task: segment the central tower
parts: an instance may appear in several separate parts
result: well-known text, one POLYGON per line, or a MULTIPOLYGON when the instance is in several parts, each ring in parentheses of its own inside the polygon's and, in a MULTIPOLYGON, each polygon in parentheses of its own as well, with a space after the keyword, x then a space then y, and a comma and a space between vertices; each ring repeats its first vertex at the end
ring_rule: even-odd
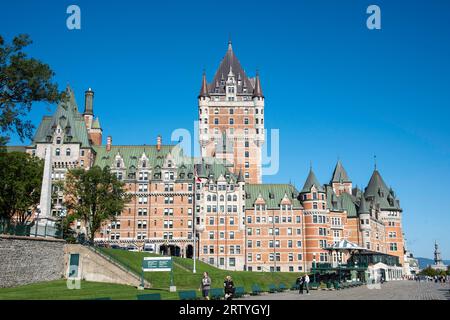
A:
POLYGON ((236 174, 241 173, 247 183, 262 184, 262 146, 265 141, 264 118, 264 98, 258 71, 254 78, 249 78, 235 55, 230 41, 228 45, 228 49, 212 81, 208 83, 204 72, 200 93, 198 98, 199 120, 199 139, 202 157, 212 157, 226 161, 232 171, 236 174))

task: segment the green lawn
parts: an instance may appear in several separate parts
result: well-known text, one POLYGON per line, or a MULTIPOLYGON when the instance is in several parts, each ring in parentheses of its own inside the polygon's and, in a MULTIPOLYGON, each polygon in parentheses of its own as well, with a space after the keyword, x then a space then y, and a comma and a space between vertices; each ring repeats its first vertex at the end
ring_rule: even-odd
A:
MULTIPOLYGON (((201 275, 204 271, 208 272, 212 280, 213 287, 222 288, 224 279, 227 275, 231 275, 236 286, 242 286, 249 292, 253 284, 259 284, 263 290, 267 290, 269 284, 273 283, 276 285, 283 283, 289 287, 293 284, 299 275, 298 273, 266 272, 223 271, 198 260, 196 265, 197 275, 185 270, 193 270, 193 260, 174 257, 174 282, 178 289, 198 289, 200 284, 201 275), (183 268, 179 267, 180 264, 183 268)), ((154 254, 139 252, 131 252, 123 250, 113 249, 104 249, 103 247, 102 251, 135 272, 140 274, 141 265, 143 257, 148 256, 157 256, 154 254)), ((145 279, 153 284, 153 288, 166 289, 169 287, 170 279, 170 274, 167 272, 144 273, 145 279)))
MULTIPOLYGON (((178 299, 178 293, 169 293, 170 277, 170 272, 148 272, 143 275, 153 286, 152 290, 140 291, 131 286, 81 281, 81 290, 69 290, 66 285, 66 280, 61 280, 35 284, 20 287, 0 289, 0 300, 10 299, 17 300, 67 300, 92 299, 106 297, 119 300, 136 300, 136 295, 148 293, 160 293, 163 299, 178 299)), ((212 280, 212 288, 222 288, 224 277, 231 274, 236 287, 243 287, 249 293, 253 284, 257 284, 264 290, 268 290, 268 285, 272 283, 276 285, 283 283, 289 288, 300 274, 296 273, 285 273, 277 272, 271 273, 235 271, 223 271, 197 260, 197 274, 192 274, 193 260, 174 257, 174 282, 178 290, 198 290, 203 271, 208 272, 212 280)), ((142 252, 131 252, 123 250, 101 248, 102 252, 134 272, 141 275, 141 263, 145 256, 157 256, 153 254, 142 252)))
POLYGON ((13 288, 4 288, 0 289, 0 300, 77 300, 92 299, 108 297, 117 300, 136 300, 136 296, 140 294, 155 293, 160 293, 163 299, 178 299, 177 294, 170 293, 168 290, 149 290, 141 291, 131 286, 112 284, 88 282, 82 281, 80 290, 69 290, 65 280, 58 280, 56 281, 46 282, 13 288))

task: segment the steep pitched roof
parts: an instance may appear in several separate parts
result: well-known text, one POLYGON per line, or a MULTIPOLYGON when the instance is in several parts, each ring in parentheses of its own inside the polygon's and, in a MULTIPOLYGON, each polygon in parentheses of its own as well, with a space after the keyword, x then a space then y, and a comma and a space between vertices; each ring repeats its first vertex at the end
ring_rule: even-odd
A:
POLYGON ((290 201, 295 209, 299 209, 302 208, 300 201, 297 199, 298 195, 298 192, 295 187, 289 184, 245 184, 246 200, 246 208, 253 208, 256 201, 260 195, 264 200, 267 206, 267 209, 279 209, 281 202, 286 196, 290 201))
POLYGON ((388 188, 381 176, 378 170, 375 169, 366 189, 364 194, 366 198, 370 200, 379 205, 381 209, 388 209, 401 210, 399 202, 395 197, 395 195, 392 189, 388 188))
POLYGON ((365 197, 364 195, 361 195, 359 207, 358 212, 358 214, 368 214, 369 212, 369 208, 366 202, 365 197))
POLYGON ((209 93, 217 93, 224 94, 226 91, 225 85, 220 84, 222 81, 226 81, 228 74, 232 71, 235 76, 237 80, 241 80, 241 85, 237 85, 237 93, 242 93, 244 92, 243 88, 247 88, 247 94, 252 95, 255 85, 255 79, 249 78, 243 68, 235 54, 232 47, 231 40, 228 45, 228 49, 217 70, 214 77, 212 82, 208 85, 209 93))
POLYGON ((32 143, 33 146, 39 143, 46 143, 50 142, 58 125, 65 131, 65 138, 64 143, 80 143, 82 147, 88 147, 90 146, 88 134, 83 116, 79 113, 78 108, 73 91, 68 86, 66 90, 68 97, 68 99, 59 103, 53 116, 44 116, 37 130, 32 143))
POLYGON ((346 171, 343 166, 340 160, 337 163, 335 168, 333 174, 331 182, 337 183, 344 182, 351 182, 351 181, 348 176, 346 171))
POLYGON ((313 185, 314 186, 320 191, 324 191, 323 187, 318 180, 311 167, 309 174, 302 190, 301 193, 310 192, 310 191, 313 185))
MULTIPOLYGON (((220 160, 212 158, 207 158, 203 159, 184 156, 183 151, 175 146, 161 146, 160 152, 155 145, 150 146, 144 145, 138 146, 126 145, 124 146, 112 146, 109 152, 105 146, 94 146, 93 148, 96 153, 94 165, 103 168, 107 166, 114 168, 116 156, 118 155, 122 158, 127 176, 131 173, 135 173, 139 165, 139 161, 144 153, 147 158, 147 168, 152 170, 152 174, 158 174, 164 166, 165 160, 170 156, 174 162, 174 164, 177 168, 177 180, 188 180, 194 178, 194 164, 198 175, 216 181, 221 175, 228 181, 237 181, 237 177, 229 171, 225 164, 220 160)), ((155 179, 153 175, 150 179, 155 179)))
POLYGON ((256 77, 255 84, 255 88, 253 93, 253 97, 264 97, 262 90, 261 85, 259 74, 259 72, 257 72, 256 77))
POLYGON ((205 72, 203 72, 202 81, 202 85, 200 91, 199 97, 208 97, 209 95, 208 91, 208 87, 207 83, 206 76, 205 72))

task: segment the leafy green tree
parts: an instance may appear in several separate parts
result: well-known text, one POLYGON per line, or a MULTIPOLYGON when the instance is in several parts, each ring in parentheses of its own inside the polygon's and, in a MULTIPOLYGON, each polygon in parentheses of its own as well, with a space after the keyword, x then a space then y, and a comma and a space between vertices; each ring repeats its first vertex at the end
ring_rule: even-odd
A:
POLYGON ((0 34, 0 146, 5 144, 9 141, 8 133, 16 133, 22 141, 26 138, 31 138, 34 127, 30 121, 25 119, 26 114, 30 111, 33 103, 40 102, 54 103, 65 97, 64 93, 59 93, 56 84, 51 82, 54 73, 47 64, 33 58, 29 58, 23 49, 32 43, 28 35, 19 35, 14 38, 11 44, 6 43, 0 34))
POLYGON ((25 225, 29 223, 31 218, 30 212, 36 208, 40 200, 41 186, 43 174, 44 162, 37 158, 21 152, 13 152, 9 153, 1 150, 0 155, 0 218, 9 222, 13 217, 16 224, 21 225, 25 225))
POLYGON ((92 244, 96 232, 98 232, 103 223, 107 221, 114 221, 117 215, 121 213, 126 203, 130 201, 130 197, 126 192, 124 183, 117 179, 116 175, 110 172, 109 168, 94 167, 89 170, 79 169, 70 170, 66 176, 66 180, 64 188, 65 198, 65 204, 69 213, 72 217, 83 221, 86 228, 86 234, 92 244))

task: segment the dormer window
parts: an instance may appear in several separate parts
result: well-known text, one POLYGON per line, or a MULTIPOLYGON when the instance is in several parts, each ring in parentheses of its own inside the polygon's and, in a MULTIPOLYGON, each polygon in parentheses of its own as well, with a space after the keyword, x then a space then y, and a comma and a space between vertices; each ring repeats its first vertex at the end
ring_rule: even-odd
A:
POLYGON ((235 93, 235 89, 234 86, 229 86, 228 89, 228 93, 230 94, 234 94, 235 93))
POLYGON ((120 160, 117 160, 116 165, 117 168, 120 168, 121 167, 121 163, 120 160))
POLYGON ((56 140, 56 144, 59 144, 57 145, 61 144, 61 139, 59 136, 56 140))
POLYGON ((144 160, 142 163, 142 167, 145 168, 146 168, 147 164, 148 163, 144 160))

